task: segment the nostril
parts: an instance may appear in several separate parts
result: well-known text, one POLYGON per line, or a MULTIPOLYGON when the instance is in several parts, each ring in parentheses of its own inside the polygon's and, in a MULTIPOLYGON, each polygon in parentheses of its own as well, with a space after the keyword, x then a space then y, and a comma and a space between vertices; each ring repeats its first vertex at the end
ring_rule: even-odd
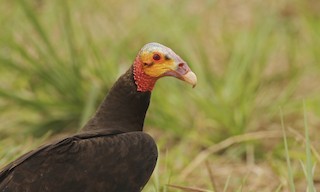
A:
POLYGON ((181 69, 184 65, 184 63, 181 63, 177 65, 180 67, 181 69))

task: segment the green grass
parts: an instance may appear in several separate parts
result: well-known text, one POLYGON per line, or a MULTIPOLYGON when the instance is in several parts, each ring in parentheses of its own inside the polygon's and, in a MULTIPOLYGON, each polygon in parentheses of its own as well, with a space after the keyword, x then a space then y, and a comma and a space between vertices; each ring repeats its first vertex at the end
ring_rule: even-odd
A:
POLYGON ((283 113, 281 109, 280 108, 281 118, 281 123, 283 134, 284 143, 285 149, 285 153, 287 165, 288 175, 288 182, 290 187, 290 191, 293 192, 295 192, 295 188, 294 183, 293 174, 290 158, 288 146, 286 133, 283 119, 283 113))
POLYGON ((129 67, 138 51, 145 43, 155 41, 167 45, 185 59, 198 77, 198 85, 194 90, 184 83, 170 78, 161 79, 154 90, 146 122, 146 131, 156 139, 159 147, 160 157, 156 170, 145 191, 177 191, 166 184, 209 190, 213 190, 211 179, 213 177, 218 191, 277 191, 288 190, 305 191, 307 185, 309 190, 320 188, 313 180, 319 180, 320 174, 313 166, 319 159, 315 151, 320 147, 317 141, 320 112, 319 64, 320 60, 320 3, 300 0, 266 2, 262 1, 249 1, 244 4, 236 1, 154 1, 138 1, 134 3, 111 0, 107 2, 99 0, 66 2, 61 0, 55 1, 0 0, 0 121, 0 167, 23 153, 60 134, 75 132, 87 121, 119 75, 129 67), (202 152, 229 142, 218 151, 208 153, 203 162, 195 166, 194 161, 202 152), (196 168, 185 177, 185 169, 193 164, 196 168), (307 112, 301 113, 301 104, 304 99, 307 112), (210 177, 204 162, 208 162, 212 170, 210 177), (284 127, 287 132, 283 143, 281 131, 284 127), (267 135, 253 138, 251 132, 267 135), (283 112, 279 118, 279 106, 283 112), (280 135, 269 136, 272 132, 280 135))
POLYGON ((307 191, 310 192, 314 192, 315 190, 313 179, 313 165, 312 160, 311 149, 309 133, 309 129, 307 119, 307 113, 305 105, 305 101, 303 104, 304 114, 304 120, 305 134, 306 144, 305 142, 306 154, 306 162, 304 170, 305 170, 305 174, 307 181, 307 191))
MULTIPOLYGON (((306 109, 305 102, 303 102, 304 123, 305 135, 305 156, 306 160, 305 164, 301 163, 303 171, 305 175, 305 178, 307 182, 307 186, 305 190, 311 192, 316 191, 316 189, 313 180, 314 179, 313 174, 313 169, 315 165, 313 165, 312 158, 311 150, 310 139, 307 117, 307 113, 306 109)), ((281 123, 283 132, 283 136, 285 149, 288 175, 288 181, 290 188, 290 192, 295 192, 295 184, 294 180, 293 169, 291 165, 291 162, 289 152, 287 139, 284 122, 283 121, 282 111, 280 108, 281 118, 281 123)))

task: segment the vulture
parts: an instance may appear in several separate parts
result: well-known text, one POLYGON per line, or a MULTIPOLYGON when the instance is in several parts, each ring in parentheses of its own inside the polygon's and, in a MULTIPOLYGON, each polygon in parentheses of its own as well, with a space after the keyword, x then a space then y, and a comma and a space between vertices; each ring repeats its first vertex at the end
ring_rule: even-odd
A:
POLYGON ((155 167, 158 155, 157 147, 152 137, 143 131, 144 120, 149 105, 151 94, 157 80, 162 77, 173 76, 194 86, 197 82, 197 78, 185 61, 169 48, 158 43, 148 43, 141 48, 132 65, 114 84, 94 115, 78 133, 40 147, 23 155, 3 168, 0 172, 0 192, 7 192, 78 192, 82 191, 89 192, 134 192, 141 191, 149 179, 155 167))

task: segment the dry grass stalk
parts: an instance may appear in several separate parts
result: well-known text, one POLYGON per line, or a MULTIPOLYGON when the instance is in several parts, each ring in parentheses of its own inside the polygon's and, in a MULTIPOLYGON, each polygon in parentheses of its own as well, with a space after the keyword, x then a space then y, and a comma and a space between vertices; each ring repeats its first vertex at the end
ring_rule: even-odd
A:
POLYGON ((261 139, 280 138, 282 137, 282 132, 280 131, 258 131, 260 132, 245 133, 247 134, 238 135, 230 137, 224 140, 219 143, 212 146, 204 150, 197 155, 194 159, 182 172, 179 179, 183 180, 197 167, 204 161, 212 154, 217 152, 223 149, 225 149, 237 143, 261 139))
POLYGON ((174 188, 179 189, 186 192, 212 192, 214 191, 199 188, 191 187, 187 187, 175 185, 173 185, 171 184, 166 186, 174 188))
MULTIPOLYGON (((288 129, 291 133, 295 135, 298 140, 303 142, 304 145, 306 142, 306 140, 304 136, 297 131, 292 128, 288 127, 290 128, 288 129)), ((320 155, 317 151, 315 147, 311 144, 310 143, 310 148, 314 156, 319 163, 320 163, 320 155)))
POLYGON ((207 168, 211 183, 212 187, 214 191, 214 192, 218 192, 217 188, 215 184, 215 180, 211 169, 210 165, 208 161, 206 161, 205 166, 206 164, 206 168, 207 168))

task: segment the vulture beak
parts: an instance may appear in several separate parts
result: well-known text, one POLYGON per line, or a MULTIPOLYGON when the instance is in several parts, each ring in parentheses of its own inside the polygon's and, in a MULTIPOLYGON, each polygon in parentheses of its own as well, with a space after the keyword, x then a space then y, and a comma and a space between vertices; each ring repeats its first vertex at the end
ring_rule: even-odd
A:
POLYGON ((191 71, 191 70, 185 61, 182 60, 179 56, 175 55, 177 57, 173 58, 173 62, 174 61, 170 70, 165 73, 164 76, 171 76, 175 77, 192 85, 194 89, 197 83, 197 77, 194 72, 191 71))

